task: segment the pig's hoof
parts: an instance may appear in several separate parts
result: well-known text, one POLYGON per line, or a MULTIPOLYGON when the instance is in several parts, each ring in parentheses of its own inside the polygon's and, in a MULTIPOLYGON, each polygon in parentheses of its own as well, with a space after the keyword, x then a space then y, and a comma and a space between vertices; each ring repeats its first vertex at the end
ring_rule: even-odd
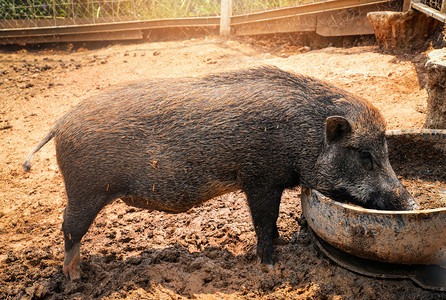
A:
POLYGON ((63 266, 63 271, 66 277, 70 279, 71 281, 80 280, 81 276, 80 275, 80 270, 70 270, 68 266, 63 266))
POLYGON ((274 271, 274 265, 272 264, 261 264, 261 270, 266 273, 269 273, 274 271))
POLYGON ((273 243, 276 245, 286 245, 290 242, 288 240, 283 237, 279 236, 280 237, 274 238, 273 243))
POLYGON ((80 271, 79 260, 74 259, 67 265, 63 265, 63 271, 66 277, 70 279, 71 281, 78 280, 81 278, 80 271))

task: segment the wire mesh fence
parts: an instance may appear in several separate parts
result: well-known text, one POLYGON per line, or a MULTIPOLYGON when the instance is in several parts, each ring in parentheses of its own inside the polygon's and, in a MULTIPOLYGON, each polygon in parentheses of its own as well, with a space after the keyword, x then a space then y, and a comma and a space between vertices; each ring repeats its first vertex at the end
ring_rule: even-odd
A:
MULTIPOLYGON (((45 27, 49 29, 56 27, 97 24, 125 24, 131 21, 162 20, 182 18, 201 20, 193 17, 212 17, 219 16, 221 11, 221 0, 0 0, 0 30, 17 29, 32 29, 45 27)), ((232 15, 236 16, 250 14, 279 8, 294 7, 311 3, 324 2, 328 0, 232 0, 232 15)), ((319 22, 327 27, 343 28, 352 24, 357 19, 361 17, 358 9, 350 9, 331 12, 319 16, 319 22)), ((297 28, 294 23, 299 18, 299 24, 309 19, 296 17, 287 19, 280 24, 286 21, 293 23, 289 27, 297 28)), ((390 3, 401 3, 402 1, 390 1, 386 2, 387 10, 390 3)), ((443 0, 420 0, 424 1, 436 1, 440 2, 443 0)), ((308 29, 314 25, 304 27, 308 29)))
POLYGON ((33 1, 27 0, 0 0, 0 29, 13 28, 45 27, 50 26, 76 25, 106 23, 114 23, 134 21, 172 18, 195 17, 214 16, 219 15, 220 9, 220 0, 183 0, 179 1, 175 0, 37 0, 33 1))
MULTIPOLYGON (((20 27, 24 24, 33 23, 37 26, 51 25, 56 22, 66 24, 85 24, 108 23, 125 22, 135 20, 148 20, 170 18, 195 17, 217 16, 220 14, 221 0, 104 0, 0 0, 0 14, 1 28, 11 28, 20 27), (29 19, 35 22, 22 22, 29 19)), ((293 6, 320 1, 319 0, 232 0, 232 15, 239 15, 279 8, 293 6)))
POLYGON ((232 10, 235 15, 240 15, 258 12, 273 9, 288 7, 301 5, 309 3, 320 2, 324 0, 255 0, 251 1, 247 0, 232 0, 232 10))
POLYGON ((426 5, 436 10, 440 11, 442 6, 442 2, 446 0, 422 0, 421 3, 426 5))
POLYGON ((181 1, 167 0, 61 0, 39 0, 35 1, 5 0, 0 0, 0 19, 50 19, 71 18, 75 19, 82 18, 111 18, 118 21, 122 18, 146 19, 163 18, 190 17, 197 16, 218 15, 220 6, 220 0, 185 0, 181 1))

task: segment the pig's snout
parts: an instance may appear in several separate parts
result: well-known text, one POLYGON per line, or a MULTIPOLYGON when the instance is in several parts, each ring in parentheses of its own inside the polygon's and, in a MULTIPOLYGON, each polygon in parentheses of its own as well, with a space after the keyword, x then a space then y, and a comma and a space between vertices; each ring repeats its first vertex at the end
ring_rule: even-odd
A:
POLYGON ((417 210, 419 209, 419 205, 418 205, 410 194, 407 190, 403 188, 405 190, 403 191, 406 195, 407 194, 404 198, 402 208, 402 210, 417 210))
POLYGON ((373 193, 376 194, 372 196, 371 202, 369 206, 372 208, 378 207, 379 209, 388 210, 415 210, 420 209, 418 205, 410 194, 402 185, 399 181, 394 185, 389 187, 391 188, 380 192, 373 193))

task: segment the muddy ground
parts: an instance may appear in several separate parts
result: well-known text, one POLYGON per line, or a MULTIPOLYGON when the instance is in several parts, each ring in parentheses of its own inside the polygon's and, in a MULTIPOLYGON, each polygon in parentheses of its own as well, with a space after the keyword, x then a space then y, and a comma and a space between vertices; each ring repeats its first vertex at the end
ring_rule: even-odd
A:
MULTIPOLYGON (((300 210, 299 189, 286 191, 283 197, 278 224, 281 240, 276 249, 278 263, 274 272, 262 272, 255 254, 255 237, 244 195, 240 193, 232 193, 212 200, 183 214, 171 215, 160 212, 148 212, 126 206, 119 200, 104 208, 82 241, 82 282, 70 282, 64 277, 61 267, 63 259, 62 214, 66 201, 63 182, 57 167, 53 142, 45 146, 33 159, 31 173, 23 173, 21 166, 28 153, 41 139, 53 123, 73 106, 108 86, 146 78, 194 76, 215 72, 269 64, 322 79, 369 99, 381 110, 387 120, 389 129, 421 128, 425 117, 427 93, 425 89, 424 53, 413 53, 397 56, 382 53, 377 46, 332 47, 329 43, 317 49, 263 41, 230 40, 208 37, 181 41, 156 43, 118 44, 91 48, 66 45, 43 49, 29 48, 0 51, 0 299, 181 299, 189 298, 212 299, 446 299, 446 294, 424 290, 408 280, 378 280, 353 273, 334 264, 315 248, 300 210)), ((444 189, 444 181, 434 177, 428 180, 444 189)), ((413 176, 404 180, 411 186, 413 176)))

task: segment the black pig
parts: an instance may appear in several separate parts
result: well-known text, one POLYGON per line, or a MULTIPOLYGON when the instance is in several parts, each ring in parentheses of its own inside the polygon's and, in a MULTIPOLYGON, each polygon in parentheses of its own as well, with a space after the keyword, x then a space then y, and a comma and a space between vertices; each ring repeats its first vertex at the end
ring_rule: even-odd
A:
POLYGON ((31 153, 23 167, 29 171, 31 156, 55 136, 57 160, 64 179, 68 200, 64 214, 63 229, 65 241, 65 258, 63 270, 72 280, 80 277, 79 260, 80 241, 101 209, 116 198, 120 198, 129 205, 175 213, 183 212, 209 199, 232 191, 241 190, 245 192, 257 236, 257 251, 262 263, 273 266, 273 239, 279 236, 276 225, 282 190, 300 185, 316 189, 338 201, 345 201, 371 208, 386 209, 410 209, 416 207, 413 199, 400 183, 389 163, 385 135, 385 123, 379 111, 365 100, 318 80, 286 72, 274 67, 262 67, 253 69, 206 76, 198 78, 151 80, 116 88, 79 104, 59 120, 31 153))

